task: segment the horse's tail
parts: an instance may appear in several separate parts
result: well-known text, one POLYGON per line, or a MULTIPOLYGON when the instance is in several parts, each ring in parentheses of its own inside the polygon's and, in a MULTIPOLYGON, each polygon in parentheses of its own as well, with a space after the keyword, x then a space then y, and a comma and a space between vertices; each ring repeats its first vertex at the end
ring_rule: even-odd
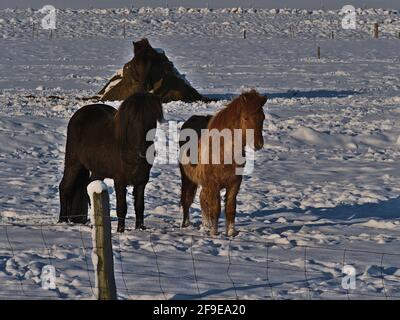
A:
POLYGON ((74 223, 86 223, 88 219, 88 212, 89 198, 87 192, 87 186, 89 182, 89 173, 86 169, 82 169, 77 178, 73 189, 73 193, 71 197, 71 203, 70 218, 69 220, 74 223))

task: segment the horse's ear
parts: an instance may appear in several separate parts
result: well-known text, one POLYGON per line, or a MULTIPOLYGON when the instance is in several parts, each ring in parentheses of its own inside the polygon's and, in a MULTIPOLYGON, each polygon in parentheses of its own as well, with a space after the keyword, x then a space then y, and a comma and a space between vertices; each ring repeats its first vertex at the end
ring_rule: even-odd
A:
POLYGON ((268 96, 262 95, 261 96, 261 104, 262 106, 266 103, 268 98, 266 97, 268 96))
POLYGON ((134 52, 135 56, 136 56, 141 52, 147 49, 152 49, 152 48, 147 38, 144 38, 139 41, 135 42, 133 42, 134 52))

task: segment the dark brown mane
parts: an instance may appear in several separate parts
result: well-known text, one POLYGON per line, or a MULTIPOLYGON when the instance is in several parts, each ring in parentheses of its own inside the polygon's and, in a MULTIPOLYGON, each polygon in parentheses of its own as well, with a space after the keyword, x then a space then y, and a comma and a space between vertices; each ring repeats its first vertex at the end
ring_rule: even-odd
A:
POLYGON ((124 100, 115 116, 115 125, 118 142, 122 157, 127 160, 133 160, 132 154, 137 154, 145 152, 145 147, 146 134, 148 130, 155 126, 156 122, 161 122, 163 119, 162 105, 159 99, 153 95, 148 93, 137 93, 124 100), (140 145, 136 144, 138 140, 142 143, 140 145))
POLYGON ((134 55, 137 56, 141 54, 147 50, 154 50, 150 44, 147 38, 142 38, 141 40, 134 42, 133 41, 134 51, 134 55))

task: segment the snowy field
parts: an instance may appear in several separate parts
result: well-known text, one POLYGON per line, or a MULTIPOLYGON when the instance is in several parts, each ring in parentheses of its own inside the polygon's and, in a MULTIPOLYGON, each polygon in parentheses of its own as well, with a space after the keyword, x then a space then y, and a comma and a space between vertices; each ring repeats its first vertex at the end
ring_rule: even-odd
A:
MULTIPOLYGON (((135 232, 132 203, 129 196, 128 231, 121 235, 116 233, 115 196, 111 194, 114 258, 119 298, 218 299, 343 299, 400 298, 400 167, 398 160, 400 153, 400 40, 396 36, 400 30, 400 15, 394 10, 361 10, 357 30, 341 30, 337 12, 276 11, 268 10, 233 12, 222 9, 209 12, 158 9, 146 13, 145 9, 128 14, 121 10, 64 10, 60 13, 59 28, 51 41, 43 30, 33 40, 28 10, 0 10, 0 231, 0 298, 92 299, 94 276, 92 272, 90 226, 58 225, 58 185, 62 177, 67 123, 72 114, 86 103, 79 99, 95 94, 132 55, 132 41, 147 35, 153 46, 163 48, 175 65, 201 93, 221 99, 210 104, 173 102, 164 105, 165 119, 183 121, 193 114, 212 114, 244 89, 255 88, 269 98, 264 108, 267 114, 264 129, 265 147, 256 156, 255 170, 251 176, 245 177, 238 198, 237 226, 240 232, 234 239, 227 239, 222 231, 217 237, 209 237, 200 230, 201 216, 198 197, 192 207, 192 227, 180 230, 180 177, 177 165, 156 164, 147 187, 145 221, 149 229, 135 232), (54 265, 57 271, 57 290, 41 289, 40 275, 44 265, 54 265), (354 265, 357 275, 355 289, 345 290, 341 286, 344 265, 354 265), (372 24, 377 21, 382 23, 381 39, 371 39, 372 24), (122 37, 122 18, 129 22, 126 39, 122 37), (316 58, 316 46, 321 46, 321 59, 316 58), (244 24, 248 32, 246 40, 241 37, 244 24), (296 29, 294 37, 289 30, 290 25, 296 29), (335 31, 335 39, 329 39, 330 31, 335 31), (211 22, 216 22, 215 38, 211 22)), ((224 230, 221 218, 220 231, 224 230)))

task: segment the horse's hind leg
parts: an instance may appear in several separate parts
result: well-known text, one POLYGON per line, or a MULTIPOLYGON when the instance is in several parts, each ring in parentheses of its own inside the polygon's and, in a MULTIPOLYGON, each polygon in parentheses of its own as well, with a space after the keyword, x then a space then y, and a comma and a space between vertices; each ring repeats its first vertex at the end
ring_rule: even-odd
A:
POLYGON ((181 166, 181 180, 182 184, 181 189, 181 203, 183 210, 183 219, 181 227, 184 228, 184 227, 188 227, 190 225, 189 210, 194 200, 194 198, 196 194, 197 189, 197 185, 190 180, 186 175, 181 166))
POLYGON ((85 169, 81 169, 75 182, 75 185, 73 191, 71 209, 70 221, 74 223, 86 223, 88 218, 88 210, 89 198, 87 192, 87 187, 89 180, 89 171, 85 169))
POLYGON ((126 192, 126 184, 119 182, 114 180, 114 185, 116 194, 117 210, 118 223, 117 232, 121 232, 121 233, 125 231, 125 219, 127 211, 126 192))
POLYGON ((65 187, 67 183, 66 182, 68 178, 66 176, 66 172, 65 172, 63 177, 59 186, 60 208, 60 213, 58 223, 67 222, 68 199, 68 195, 66 191, 67 191, 65 187))

